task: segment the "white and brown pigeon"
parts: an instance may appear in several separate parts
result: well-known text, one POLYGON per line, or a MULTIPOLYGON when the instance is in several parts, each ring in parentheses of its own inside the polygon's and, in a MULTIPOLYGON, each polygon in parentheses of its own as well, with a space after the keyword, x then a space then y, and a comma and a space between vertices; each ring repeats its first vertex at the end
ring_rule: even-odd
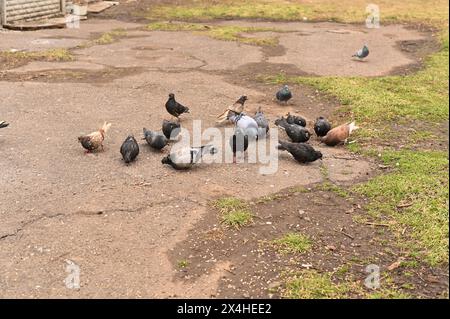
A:
POLYGON ((103 142, 105 138, 107 132, 110 128, 112 123, 108 123, 105 121, 102 127, 97 131, 91 133, 87 135, 80 136, 79 135, 78 140, 81 144, 86 150, 86 153, 91 152, 100 148, 103 150, 103 142))
POLYGON ((353 122, 349 123, 343 124, 332 129, 328 131, 328 132, 325 136, 321 138, 321 142, 322 142, 329 146, 335 146, 339 144, 345 143, 353 131, 359 128, 360 127, 356 126, 355 122, 353 122))
POLYGON ((235 114, 239 114, 243 112, 244 110, 244 105, 247 100, 248 100, 247 96, 243 95, 232 105, 226 108, 226 110, 219 115, 217 117, 216 123, 218 124, 222 124, 230 120, 230 112, 234 112, 235 114))

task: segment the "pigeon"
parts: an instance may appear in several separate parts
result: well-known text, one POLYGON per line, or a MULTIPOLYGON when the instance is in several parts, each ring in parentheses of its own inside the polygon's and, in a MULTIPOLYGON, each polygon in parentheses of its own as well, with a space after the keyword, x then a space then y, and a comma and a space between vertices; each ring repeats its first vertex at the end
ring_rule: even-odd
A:
POLYGON ((262 111, 261 107, 259 107, 257 112, 255 114, 254 119, 256 122, 260 130, 262 129, 263 133, 265 133, 265 136, 269 131, 269 123, 267 119, 265 117, 263 112, 262 111))
POLYGON ((294 143, 279 141, 278 150, 285 150, 289 152, 298 162, 303 163, 307 163, 316 161, 318 159, 322 159, 322 154, 320 151, 316 151, 311 145, 304 143, 294 143))
POLYGON ((217 153, 217 148, 210 144, 199 147, 187 147, 180 149, 175 150, 177 151, 172 152, 161 160, 162 164, 167 164, 171 166, 177 170, 185 170, 189 169, 197 163, 198 163, 202 156, 208 153, 212 155, 217 153))
POLYGON ((184 113, 189 113, 189 108, 182 105, 175 100, 175 96, 173 93, 169 93, 169 98, 165 105, 167 112, 173 116, 177 118, 179 118, 180 115, 184 113))
POLYGON ((8 124, 10 123, 8 123, 4 121, 0 121, 0 128, 4 128, 10 125, 8 124))
POLYGON ((163 120, 162 127, 162 131, 165 137, 170 140, 173 139, 175 139, 178 135, 180 131, 181 126, 179 123, 171 121, 165 120, 163 120), (173 133, 173 137, 172 135, 173 133))
POLYGON ((280 102, 285 102, 287 105, 288 99, 289 101, 292 97, 292 94, 287 85, 284 85, 276 94, 276 99, 280 102))
POLYGON ((257 123, 256 120, 249 116, 244 113, 237 114, 230 110, 229 116, 229 120, 234 123, 237 128, 241 129, 243 133, 253 140, 257 140, 261 136, 265 135, 267 129, 263 128, 260 128, 257 123))
POLYGON ((334 146, 343 143, 345 143, 348 138, 353 131, 359 128, 359 127, 355 125, 355 122, 350 122, 352 123, 343 124, 332 129, 323 137, 321 138, 321 142, 322 142, 329 146, 334 146))
POLYGON ((139 153, 139 146, 134 136, 130 135, 125 139, 120 149, 120 153, 122 154, 123 159, 125 162, 127 164, 135 160, 139 153))
POLYGON ((358 59, 362 59, 366 58, 369 54, 369 50, 367 46, 368 45, 364 45, 362 49, 359 49, 356 53, 351 56, 353 57, 357 57, 358 59))
POLYGON ((290 124, 295 124, 299 125, 303 127, 306 127, 306 121, 303 117, 294 115, 292 115, 289 113, 288 112, 286 119, 286 121, 290 124))
POLYGON ((295 124, 289 124, 283 116, 282 118, 275 120, 275 125, 285 130, 286 133, 291 140, 296 143, 300 143, 307 142, 310 138, 310 132, 305 128, 299 125, 295 124))
POLYGON ((105 136, 107 132, 110 128, 111 127, 111 123, 104 122, 104 123, 101 129, 88 135, 80 136, 79 135, 78 140, 81 144, 86 150, 86 153, 96 150, 97 150, 100 146, 103 151, 103 142, 105 138, 105 136))
POLYGON ((230 146, 233 152, 233 163, 236 163, 236 153, 241 152, 239 153, 243 153, 247 150, 248 146, 248 137, 241 129, 237 128, 234 133, 230 138, 230 146))
POLYGON ((330 131, 331 127, 330 123, 323 117, 321 116, 317 118, 314 124, 314 130, 317 136, 322 137, 324 136, 330 131))
POLYGON ((232 105, 227 108, 224 112, 217 116, 217 118, 216 123, 221 124, 222 124, 228 120, 229 120, 230 112, 235 112, 233 113, 239 114, 243 112, 244 110, 244 105, 247 100, 248 100, 247 96, 243 95, 232 105))
POLYGON ((168 139, 162 134, 159 132, 155 132, 148 130, 145 128, 143 128, 144 138, 150 146, 151 147, 158 150, 162 150, 168 143, 168 139))

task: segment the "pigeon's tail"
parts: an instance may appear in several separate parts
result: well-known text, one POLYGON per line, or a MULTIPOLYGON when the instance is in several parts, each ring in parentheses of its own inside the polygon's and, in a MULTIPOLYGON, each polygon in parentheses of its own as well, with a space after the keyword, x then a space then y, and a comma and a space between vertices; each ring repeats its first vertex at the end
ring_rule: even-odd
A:
POLYGON ((110 128, 112 124, 110 123, 108 123, 105 121, 101 129, 101 130, 105 135, 110 128))
POLYGON ((162 164, 166 164, 171 165, 172 163, 172 159, 171 161, 170 155, 168 155, 162 159, 161 162, 162 164))
POLYGON ((131 152, 126 152, 123 158, 124 158, 124 162, 127 164, 131 162, 132 160, 131 156, 131 152))
POLYGON ((256 114, 263 114, 262 107, 263 106, 259 106, 257 110, 256 114))
POLYGON ((354 121, 350 123, 349 126, 349 135, 355 130, 360 128, 357 126, 356 125, 354 121))
POLYGON ((1 121, 0 124, 0 128, 4 128, 8 126, 10 124, 4 121, 1 121))
POLYGON ((218 151, 218 150, 215 146, 211 144, 206 144, 208 145, 201 146, 201 151, 202 155, 203 155, 209 152, 212 155, 216 154, 218 151))

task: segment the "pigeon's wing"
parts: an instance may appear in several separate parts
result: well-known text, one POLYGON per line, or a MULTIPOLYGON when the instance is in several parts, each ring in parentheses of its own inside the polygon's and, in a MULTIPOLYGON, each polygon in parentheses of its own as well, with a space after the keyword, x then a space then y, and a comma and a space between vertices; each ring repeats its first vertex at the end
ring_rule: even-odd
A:
POLYGON ((229 110, 227 108, 224 112, 217 116, 217 118, 216 122, 220 124, 221 123, 223 123, 227 121, 228 119, 229 110))
POLYGON ((187 168, 192 165, 193 161, 192 162, 193 155, 191 152, 191 148, 181 148, 183 149, 178 149, 170 153, 170 157, 172 161, 177 167, 182 168, 187 168))

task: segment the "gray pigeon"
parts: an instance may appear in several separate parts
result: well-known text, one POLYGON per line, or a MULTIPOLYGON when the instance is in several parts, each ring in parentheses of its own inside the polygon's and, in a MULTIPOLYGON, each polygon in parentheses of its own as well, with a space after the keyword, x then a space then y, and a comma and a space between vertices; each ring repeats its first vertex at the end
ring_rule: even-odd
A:
POLYGON ((185 170, 189 169, 197 163, 198 163, 203 156, 208 153, 212 155, 217 153, 217 148, 210 144, 199 147, 187 147, 180 149, 175 150, 177 151, 172 152, 161 160, 162 164, 166 164, 171 166, 177 170, 185 170))
POLYGON ((262 111, 261 107, 259 107, 257 112, 255 114, 254 119, 256 122, 259 128, 259 131, 262 131, 262 134, 266 136, 269 131, 269 123, 267 119, 265 117, 263 112, 262 111))
POLYGON ((8 126, 10 124, 4 121, 0 121, 0 128, 4 128, 8 126))
POLYGON ((278 101, 287 103, 292 97, 292 94, 287 85, 284 85, 282 89, 281 89, 276 93, 276 97, 278 101))
POLYGON ((310 132, 305 128, 299 125, 295 124, 289 124, 283 116, 282 118, 275 120, 275 125, 285 130, 286 133, 291 140, 296 143, 300 143, 307 142, 310 138, 310 132))
POLYGON ((317 118, 314 124, 314 130, 317 136, 322 137, 327 135, 328 131, 332 130, 331 129, 331 124, 323 117, 321 116, 317 118))
POLYGON ((180 131, 181 126, 180 123, 175 122, 173 121, 169 121, 164 119, 162 125, 162 131, 165 137, 170 140, 171 139, 175 139, 178 135, 180 131))
POLYGON ((237 128, 241 129, 244 134, 248 136, 249 139, 253 140, 257 140, 260 135, 261 135, 261 131, 263 131, 266 129, 260 129, 256 120, 242 112, 243 113, 237 114, 231 110, 227 118, 232 122, 235 123, 236 128, 237 128))
POLYGON ((151 147, 158 150, 162 150, 168 143, 168 139, 161 133, 148 130, 145 128, 143 128, 144 138, 150 146, 151 147))
POLYGON ((360 59, 362 59, 366 58, 369 54, 369 50, 366 44, 365 46, 364 44, 363 48, 358 50, 352 57, 356 57, 360 59))

